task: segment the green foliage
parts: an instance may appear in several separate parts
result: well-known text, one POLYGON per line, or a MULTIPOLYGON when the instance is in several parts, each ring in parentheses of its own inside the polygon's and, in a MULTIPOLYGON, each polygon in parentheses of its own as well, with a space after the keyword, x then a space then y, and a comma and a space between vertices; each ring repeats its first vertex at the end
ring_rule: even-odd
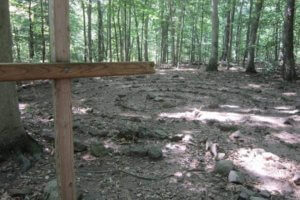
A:
MULTIPOLYGON (((172 42, 175 42, 176 51, 180 53, 178 62, 189 61, 193 53, 196 61, 202 60, 207 63, 210 55, 211 37, 211 27, 210 14, 211 2, 208 0, 191 0, 187 1, 177 0, 112 0, 111 9, 111 36, 109 36, 109 0, 101 0, 103 24, 103 40, 105 61, 109 60, 109 45, 108 41, 111 37, 112 53, 113 62, 119 60, 123 51, 121 47, 125 39, 129 37, 129 44, 125 42, 129 47, 130 60, 138 60, 138 45, 137 41, 139 38, 142 57, 144 60, 145 36, 145 27, 146 17, 149 16, 148 45, 149 59, 160 63, 162 52, 161 44, 163 39, 162 26, 167 25, 167 61, 172 63, 172 42), (135 24, 135 13, 137 19, 138 25, 135 24), (173 39, 172 32, 173 27, 175 31, 173 39)), ((14 58, 16 62, 42 62, 42 56, 43 42, 45 39, 46 55, 46 62, 49 61, 49 37, 48 6, 48 0, 31 0, 32 12, 31 20, 33 30, 34 44, 34 50, 35 54, 32 61, 29 57, 29 29, 30 25, 29 14, 29 4, 30 0, 11 0, 10 5, 12 28, 14 44, 14 58), (44 23, 44 35, 42 35, 42 19, 44 23), (43 5, 43 13, 41 9, 41 1, 43 5)), ((256 54, 257 60, 268 61, 275 59, 275 48, 279 52, 281 44, 281 36, 285 3, 283 0, 266 0, 261 18, 259 29, 256 54), (276 7, 279 2, 279 9, 276 7)), ((236 58, 242 58, 246 47, 247 27, 248 27, 250 7, 250 0, 236 0, 235 13, 233 24, 232 45, 233 43, 232 53, 233 61, 236 58), (238 31, 240 35, 240 42, 238 45, 238 51, 235 50, 238 39, 238 31), (240 31, 236 30, 240 24, 240 31), (238 15, 241 8, 241 16, 238 15)), ((84 61, 85 54, 83 16, 81 1, 75 0, 70 0, 71 60, 80 62, 84 61)), ((91 5, 92 9, 91 33, 92 37, 92 49, 93 61, 97 61, 99 56, 98 43, 100 42, 98 34, 98 15, 97 0, 93 0, 91 5)), ((220 1, 219 8, 220 31, 219 44, 219 50, 221 55, 228 10, 230 10, 233 0, 231 0, 229 5, 228 1, 220 1)), ((300 54, 300 12, 296 12, 295 29, 295 54, 299 62, 300 54)), ((296 1, 297 10, 300 10, 300 3, 296 1)), ((267 65, 266 70, 269 70, 271 65, 267 65)), ((88 18, 86 13, 86 27, 88 18)), ((84 1, 87 5, 89 1, 84 1)))

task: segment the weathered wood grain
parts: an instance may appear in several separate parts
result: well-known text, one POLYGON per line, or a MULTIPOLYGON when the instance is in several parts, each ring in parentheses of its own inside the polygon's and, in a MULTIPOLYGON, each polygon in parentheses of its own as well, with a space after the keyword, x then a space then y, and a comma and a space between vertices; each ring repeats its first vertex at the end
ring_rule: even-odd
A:
MULTIPOLYGON (((53 84, 54 112, 55 115, 54 120, 56 136, 55 139, 55 143, 56 171, 59 194, 60 195, 59 199, 64 200, 76 200, 76 185, 74 167, 74 150, 73 141, 72 118, 71 91, 71 79, 56 79, 53 84)), ((69 22, 69 0, 49 0, 50 41, 51 51, 51 62, 55 63, 60 62, 64 62, 68 63, 70 60, 70 36, 69 29, 70 31, 69 22)), ((43 67, 42 70, 38 68, 38 65, 32 66, 20 65, 24 70, 17 69, 20 78, 28 76, 27 78, 34 77, 40 73, 49 75, 55 70, 49 70, 50 66, 47 68, 43 67)))
POLYGON ((53 79, 65 79, 85 77, 115 76, 126 75, 146 74, 150 74, 155 72, 154 67, 154 63, 150 62, 126 62, 122 63, 60 63, 38 64, 0 64, 0 81, 13 81, 30 80, 53 79))

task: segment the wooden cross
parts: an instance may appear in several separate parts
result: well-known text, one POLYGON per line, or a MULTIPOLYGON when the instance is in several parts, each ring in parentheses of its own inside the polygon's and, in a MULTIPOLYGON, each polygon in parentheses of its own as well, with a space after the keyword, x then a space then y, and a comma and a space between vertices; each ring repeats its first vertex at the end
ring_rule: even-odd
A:
POLYGON ((71 78, 87 77, 110 76, 124 75, 147 74, 154 73, 154 63, 150 62, 122 63, 69 63, 70 59, 70 52, 69 48, 70 44, 69 33, 69 0, 49 0, 50 32, 51 60, 52 64, 0 64, 0 81, 16 81, 27 80, 50 79, 54 80, 53 88, 54 92, 54 104, 55 124, 56 140, 55 138, 56 158, 56 171, 60 197, 63 200, 76 200, 75 186, 74 163, 73 135, 72 128, 72 116, 71 93, 71 78))

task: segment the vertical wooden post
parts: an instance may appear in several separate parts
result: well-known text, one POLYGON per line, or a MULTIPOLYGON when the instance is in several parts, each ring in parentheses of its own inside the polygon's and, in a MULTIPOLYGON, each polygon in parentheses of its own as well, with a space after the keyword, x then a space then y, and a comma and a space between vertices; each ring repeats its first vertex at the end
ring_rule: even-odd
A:
MULTIPOLYGON (((54 91, 54 102, 55 124, 56 140, 55 138, 56 158, 56 168, 57 180, 60 197, 63 200, 75 200, 76 198, 75 186, 73 141, 72 122, 71 90, 71 79, 60 79, 54 81, 53 87, 54 91)), ((70 57, 69 18, 69 0, 50 0, 49 8, 50 28, 51 62, 70 62, 70 57)))

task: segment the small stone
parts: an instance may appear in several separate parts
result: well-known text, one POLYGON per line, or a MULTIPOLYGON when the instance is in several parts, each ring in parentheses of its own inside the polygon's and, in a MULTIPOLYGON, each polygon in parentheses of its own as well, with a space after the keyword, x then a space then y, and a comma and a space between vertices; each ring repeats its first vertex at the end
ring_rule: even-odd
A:
POLYGON ((87 147, 84 143, 77 139, 74 139, 74 152, 82 152, 87 150, 87 147))
POLYGON ((231 183, 242 184, 245 182, 245 179, 241 173, 233 170, 231 170, 228 177, 228 181, 231 183))
POLYGON ((226 154, 224 153, 218 153, 217 158, 217 160, 223 160, 225 158, 226 154))
POLYGON ((173 142, 177 142, 182 140, 184 136, 183 134, 178 134, 173 136, 169 139, 173 142))
POLYGON ((284 124, 288 125, 292 125, 295 124, 295 120, 293 118, 289 118, 285 120, 284 123, 284 124))
POLYGON ((168 138, 168 134, 163 130, 161 129, 157 129, 159 130, 155 130, 154 135, 155 133, 154 137, 161 139, 165 139, 168 138))
POLYGON ((226 175, 226 177, 229 173, 234 167, 233 162, 229 160, 220 160, 222 161, 217 161, 216 164, 215 169, 214 171, 219 174, 226 175))
POLYGON ((260 197, 252 197, 254 196, 250 197, 250 200, 267 200, 267 199, 260 197))
POLYGON ((156 160, 160 159, 164 156, 163 155, 161 148, 160 148, 156 146, 151 146, 153 147, 149 147, 148 150, 148 154, 149 158, 156 160))
POLYGON ((234 132, 228 137, 233 141, 235 141, 241 138, 242 136, 241 132, 239 130, 234 132))
POLYGON ((250 196, 245 192, 241 192, 237 200, 248 200, 250 196))
POLYGON ((129 149, 125 149, 125 154, 131 156, 139 156, 144 157, 142 156, 147 156, 148 152, 148 148, 147 148, 143 145, 136 145, 138 146, 134 146, 127 148, 129 149))
POLYGON ((104 146, 103 144, 99 143, 92 143, 90 146, 90 151, 93 156, 98 157, 104 156, 108 155, 109 152, 108 151, 104 146))
POLYGON ((299 171, 295 173, 293 179, 293 183, 294 181, 295 185, 300 186, 300 171, 299 171))
POLYGON ((263 190, 259 192, 259 195, 266 198, 270 198, 271 196, 271 195, 268 191, 264 190, 263 190))

